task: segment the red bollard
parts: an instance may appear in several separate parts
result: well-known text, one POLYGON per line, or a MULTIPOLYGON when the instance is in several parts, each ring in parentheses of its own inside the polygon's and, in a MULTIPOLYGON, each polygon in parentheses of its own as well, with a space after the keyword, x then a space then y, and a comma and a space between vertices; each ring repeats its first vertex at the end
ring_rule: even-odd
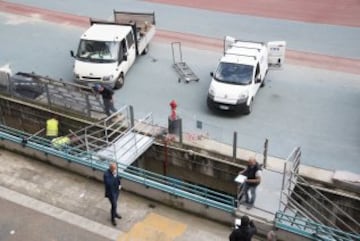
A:
POLYGON ((172 120, 176 120, 177 118, 176 112, 177 104, 175 100, 173 100, 170 102, 171 112, 170 119, 172 120))
POLYGON ((176 113, 177 104, 174 99, 170 102, 171 112, 171 113, 169 117, 168 118, 168 133, 170 134, 174 134, 179 137, 181 142, 182 142, 182 133, 181 135, 182 130, 181 123, 181 119, 176 113))

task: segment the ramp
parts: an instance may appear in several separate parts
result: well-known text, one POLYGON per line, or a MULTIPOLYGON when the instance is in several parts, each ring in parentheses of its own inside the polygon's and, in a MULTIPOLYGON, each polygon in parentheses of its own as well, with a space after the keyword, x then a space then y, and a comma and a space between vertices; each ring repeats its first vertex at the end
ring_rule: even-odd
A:
POLYGON ((115 160, 120 163, 126 166, 130 165, 142 154, 153 144, 154 138, 141 134, 130 131, 124 134, 120 139, 113 143, 109 146, 97 152, 97 155, 103 159, 111 160, 115 160))
POLYGON ((253 209, 248 210, 246 205, 240 204, 238 205, 238 209, 237 211, 239 215, 247 214, 253 217, 257 217, 260 219, 264 219, 268 221, 273 221, 275 214, 279 208, 280 195, 282 184, 283 175, 284 174, 265 169, 262 172, 262 179, 261 184, 257 187, 256 194, 256 199, 253 209))
POLYGON ((156 133, 153 123, 152 114, 149 114, 144 118, 135 122, 133 118, 133 112, 131 106, 123 106, 120 110, 108 117, 102 120, 73 133, 78 138, 78 143, 75 149, 80 149, 87 153, 91 152, 95 154, 95 158, 101 161, 111 161, 120 163, 126 166, 130 165, 153 144, 156 133))

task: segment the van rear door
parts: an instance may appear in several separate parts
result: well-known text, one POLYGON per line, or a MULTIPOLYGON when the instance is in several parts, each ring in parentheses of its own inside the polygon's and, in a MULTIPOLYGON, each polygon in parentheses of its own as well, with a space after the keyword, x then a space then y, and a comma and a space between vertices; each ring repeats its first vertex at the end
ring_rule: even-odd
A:
POLYGON ((273 41, 267 43, 268 55, 268 62, 269 66, 274 67, 281 68, 285 60, 286 41, 273 41))
POLYGON ((229 36, 225 36, 224 41, 224 46, 223 44, 224 50, 224 56, 226 52, 235 42, 237 40, 233 37, 229 36))

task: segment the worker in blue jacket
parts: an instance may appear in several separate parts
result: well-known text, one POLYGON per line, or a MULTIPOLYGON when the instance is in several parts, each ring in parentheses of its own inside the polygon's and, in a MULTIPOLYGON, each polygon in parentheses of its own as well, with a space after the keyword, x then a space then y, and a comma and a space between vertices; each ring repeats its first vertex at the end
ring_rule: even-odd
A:
POLYGON ((121 189, 121 178, 118 176, 117 171, 117 167, 115 163, 111 163, 109 166, 109 169, 105 172, 103 177, 105 186, 105 196, 109 199, 111 206, 111 222, 115 227, 117 224, 115 218, 121 219, 122 218, 117 212, 117 203, 119 195, 119 193, 121 189))

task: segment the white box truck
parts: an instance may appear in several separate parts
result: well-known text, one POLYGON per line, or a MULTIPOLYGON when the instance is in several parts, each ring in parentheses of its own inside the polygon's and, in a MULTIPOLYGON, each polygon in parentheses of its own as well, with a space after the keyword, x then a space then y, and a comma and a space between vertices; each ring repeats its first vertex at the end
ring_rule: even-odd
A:
POLYGON ((105 21, 90 19, 90 26, 81 36, 77 51, 76 52, 70 51, 71 55, 75 60, 73 69, 75 82, 82 84, 91 85, 99 83, 113 87, 114 89, 118 89, 123 86, 126 74, 134 62, 137 56, 148 52, 150 42, 155 34, 155 13, 142 13, 114 11, 114 21, 105 21))
POLYGON ((207 100, 207 104, 210 109, 218 109, 228 111, 242 111, 246 114, 251 113, 255 96, 261 86, 264 86, 266 75, 270 67, 279 68, 283 65, 285 57, 286 41, 277 41, 265 43, 261 42, 247 41, 238 40, 232 37, 226 36, 224 40, 224 55, 222 56, 215 72, 210 73, 212 78, 208 92, 207 100))

